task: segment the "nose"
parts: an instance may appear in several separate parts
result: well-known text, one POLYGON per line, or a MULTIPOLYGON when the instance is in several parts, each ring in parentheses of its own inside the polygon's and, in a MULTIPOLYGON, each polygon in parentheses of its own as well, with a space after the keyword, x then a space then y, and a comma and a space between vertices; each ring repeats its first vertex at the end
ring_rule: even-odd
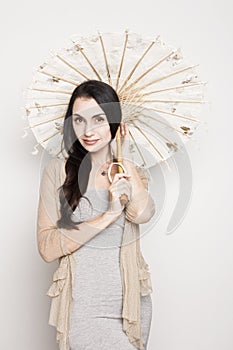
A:
POLYGON ((84 131, 85 136, 86 135, 92 135, 93 133, 93 128, 91 124, 86 123, 84 131))

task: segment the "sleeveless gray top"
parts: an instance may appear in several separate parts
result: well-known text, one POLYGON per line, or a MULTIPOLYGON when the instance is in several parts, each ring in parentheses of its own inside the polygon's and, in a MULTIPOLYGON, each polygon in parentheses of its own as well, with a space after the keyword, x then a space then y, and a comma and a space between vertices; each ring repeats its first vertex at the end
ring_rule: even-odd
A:
MULTIPOLYGON (((125 214, 124 209, 116 221, 112 223, 84 245, 78 249, 73 253, 76 261, 77 261, 75 274, 74 287, 72 293, 74 304, 77 304, 78 312, 74 313, 73 317, 81 317, 85 315, 92 317, 96 316, 103 317, 115 317, 120 318, 122 311, 122 300, 123 296, 120 269, 120 249, 124 230, 125 214)), ((72 221, 77 222, 84 221, 97 216, 106 211, 109 206, 109 189, 88 189, 84 195, 90 200, 90 204, 85 197, 81 198, 78 206, 72 216, 72 221)))

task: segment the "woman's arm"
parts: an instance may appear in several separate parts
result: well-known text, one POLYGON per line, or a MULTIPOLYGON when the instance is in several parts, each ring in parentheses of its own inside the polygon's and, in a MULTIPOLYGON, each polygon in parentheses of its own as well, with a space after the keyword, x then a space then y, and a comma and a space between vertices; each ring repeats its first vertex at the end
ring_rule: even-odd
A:
POLYGON ((123 159, 123 164, 128 172, 131 176, 130 180, 132 187, 132 192, 131 199, 126 206, 126 218, 130 221, 134 223, 138 223, 139 224, 148 222, 152 218, 155 213, 155 205, 154 201, 148 191, 148 179, 145 170, 141 168, 136 168, 133 162, 128 160, 123 159))
MULTIPOLYGON (((120 132, 122 140, 121 144, 123 159, 122 157, 123 165, 125 166, 127 173, 131 175, 130 182, 132 186, 131 198, 125 209, 126 213, 126 218, 130 221, 137 224, 144 223, 148 222, 155 213, 155 205, 153 200, 148 191, 148 183, 149 181, 145 169, 137 167, 134 164, 133 157, 130 151, 130 136, 128 126, 126 122, 120 122, 120 132)), ((114 138, 111 142, 111 149, 116 159, 117 157, 117 150, 116 139, 114 138)))
POLYGON ((51 262, 62 256, 69 254, 78 249, 84 244, 94 237, 109 225, 116 220, 116 216, 108 211, 96 217, 76 225, 78 229, 73 229, 69 230, 64 228, 57 228, 56 223, 60 214, 57 208, 58 208, 57 201, 59 201, 59 191, 57 191, 55 183, 56 177, 55 169, 56 159, 51 159, 45 167, 42 176, 40 188, 37 221, 37 241, 39 252, 44 261, 51 262))

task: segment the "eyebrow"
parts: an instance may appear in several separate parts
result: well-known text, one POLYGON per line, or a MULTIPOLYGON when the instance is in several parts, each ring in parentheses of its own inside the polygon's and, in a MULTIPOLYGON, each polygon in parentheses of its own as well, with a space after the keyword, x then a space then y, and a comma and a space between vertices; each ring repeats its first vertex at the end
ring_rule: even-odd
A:
MULTIPOLYGON (((92 119, 98 116, 102 115, 106 116, 105 115, 102 111, 102 113, 97 114, 93 116, 92 115, 92 119)), ((77 116, 82 118, 85 119, 85 118, 77 113, 74 113, 73 116, 77 116)))

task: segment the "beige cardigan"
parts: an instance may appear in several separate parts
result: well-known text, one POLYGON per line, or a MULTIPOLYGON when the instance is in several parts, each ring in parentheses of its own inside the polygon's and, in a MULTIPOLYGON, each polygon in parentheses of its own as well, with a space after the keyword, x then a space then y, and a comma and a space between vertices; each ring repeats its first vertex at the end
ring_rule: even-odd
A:
MULTIPOLYGON (((53 282, 46 294, 52 298, 51 303, 49 319, 49 324, 56 327, 57 334, 56 339, 59 344, 59 350, 70 350, 69 343, 69 325, 70 309, 72 301, 72 286, 74 282, 75 260, 72 253, 67 248, 64 241, 64 236, 77 234, 78 230, 57 229, 56 222, 59 217, 59 210, 60 204, 58 187, 63 184, 66 176, 65 169, 65 165, 66 159, 61 159, 53 158, 47 162, 41 178, 37 223, 37 240, 39 253, 44 260, 48 262, 59 259, 59 266, 53 276, 53 282)), ((131 198, 130 202, 125 209, 126 217, 122 243, 120 250, 120 267, 123 290, 123 306, 122 311, 123 329, 127 335, 131 343, 139 350, 143 350, 140 315, 140 295, 146 295, 153 292, 151 282, 149 269, 148 265, 145 261, 140 248, 140 236, 139 223, 143 223, 149 221, 155 212, 155 207, 154 202, 148 191, 148 176, 145 170, 136 166, 136 168, 145 187, 145 192, 140 195, 146 198, 146 209, 138 220, 137 214, 136 205, 139 198, 131 198)))

